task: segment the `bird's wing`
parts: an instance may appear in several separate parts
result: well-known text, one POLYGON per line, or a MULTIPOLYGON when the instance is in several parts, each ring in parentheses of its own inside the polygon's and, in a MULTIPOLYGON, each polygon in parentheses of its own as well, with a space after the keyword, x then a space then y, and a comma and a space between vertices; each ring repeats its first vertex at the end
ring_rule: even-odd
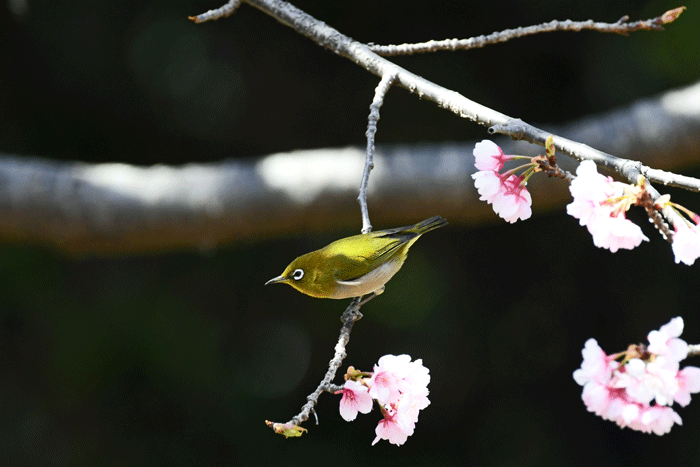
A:
POLYGON ((406 242, 399 239, 392 239, 388 243, 386 238, 368 237, 351 256, 338 254, 334 256, 333 260, 335 263, 335 277, 337 281, 351 282, 360 277, 368 273, 392 258, 406 242))

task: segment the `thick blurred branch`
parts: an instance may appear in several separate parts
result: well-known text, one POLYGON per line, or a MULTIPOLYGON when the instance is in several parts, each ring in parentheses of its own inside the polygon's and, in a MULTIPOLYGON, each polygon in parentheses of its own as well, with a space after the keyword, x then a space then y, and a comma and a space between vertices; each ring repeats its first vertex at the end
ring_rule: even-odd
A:
MULTIPOLYGON (((193 247, 206 250, 227 242, 346 228, 360 230, 356 194, 366 155, 362 148, 297 151, 242 161, 226 161, 215 164, 190 164, 179 167, 162 166, 138 167, 122 164, 61 163, 39 158, 8 156, 0 158, 0 237, 19 242, 53 246, 73 255, 110 255, 143 253, 193 247)), ((373 176, 367 189, 375 222, 379 226, 405 223, 439 213, 454 223, 473 224, 498 221, 486 203, 480 203, 469 176, 473 171, 471 151, 475 142, 434 145, 377 146, 373 176)), ((682 168, 700 161, 700 83, 644 100, 623 108, 546 130, 620 156, 668 170, 682 168)), ((559 207, 570 200, 566 184, 534 176, 530 185, 535 213, 559 207)), ((507 153, 536 154, 543 148, 504 140, 499 142, 507 153)))

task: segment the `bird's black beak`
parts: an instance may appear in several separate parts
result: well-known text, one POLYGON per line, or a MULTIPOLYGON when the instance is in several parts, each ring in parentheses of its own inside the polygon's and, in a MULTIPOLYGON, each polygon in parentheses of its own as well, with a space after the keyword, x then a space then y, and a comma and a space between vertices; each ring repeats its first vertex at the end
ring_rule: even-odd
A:
POLYGON ((265 285, 283 282, 289 280, 281 275, 271 279, 265 283, 265 285))

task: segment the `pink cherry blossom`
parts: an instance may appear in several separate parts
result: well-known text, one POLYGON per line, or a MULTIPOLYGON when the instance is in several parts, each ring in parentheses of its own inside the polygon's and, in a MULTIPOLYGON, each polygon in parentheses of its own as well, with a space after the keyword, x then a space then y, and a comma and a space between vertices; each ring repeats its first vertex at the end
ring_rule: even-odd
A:
POLYGON ((576 370, 573 375, 576 382, 582 386, 591 381, 602 383, 607 383, 613 370, 617 368, 617 363, 612 358, 608 357, 600 347, 595 339, 590 338, 585 344, 582 354, 584 358, 580 369, 576 370))
POLYGON ((499 216, 508 222, 513 223, 519 220, 525 220, 531 216, 532 198, 526 187, 527 178, 532 174, 532 168, 536 165, 532 162, 520 168, 529 167, 523 176, 518 176, 513 173, 515 169, 501 174, 505 162, 517 158, 527 158, 523 156, 505 155, 499 146, 488 140, 483 140, 475 145, 473 153, 475 157, 475 165, 478 171, 471 176, 480 195, 480 200, 488 202, 499 216))
POLYGON ((593 238, 594 245, 600 248, 605 248, 614 253, 620 249, 632 249, 638 246, 643 241, 649 241, 638 226, 625 218, 624 213, 620 213, 617 217, 611 214, 605 215, 607 210, 602 208, 594 213, 587 227, 593 238))
POLYGON ((682 424, 681 418, 670 406, 675 402, 684 407, 690 402, 690 394, 700 392, 700 368, 687 367, 679 371, 679 362, 687 356, 688 346, 679 337, 683 328, 683 321, 679 316, 657 330, 649 333, 650 346, 630 346, 627 351, 619 354, 606 355, 594 339, 588 339, 582 352, 583 360, 581 367, 572 374, 576 382, 583 387, 582 398, 588 410, 605 419, 613 421, 621 427, 628 427, 635 430, 660 435, 668 433, 674 424, 682 424))
POLYGON ((504 190, 502 194, 493 201, 493 210, 502 218, 508 222, 513 223, 519 220, 524 220, 532 216, 532 212, 531 208, 532 202, 531 196, 523 182, 522 178, 514 175, 511 175, 503 181, 504 190))
POLYGON ((679 371, 677 376, 678 386, 678 390, 674 396, 675 401, 680 405, 684 407, 688 405, 691 399, 690 394, 700 392, 700 368, 689 366, 680 371, 679 371))
POLYGON ((488 202, 499 216, 508 222, 513 223, 519 220, 524 220, 530 217, 532 213, 531 207, 532 203, 532 198, 526 187, 523 183, 523 178, 517 176, 513 174, 501 174, 491 171, 480 171, 472 174, 472 178, 475 180, 475 186, 481 196, 480 200, 488 202))
POLYGON ((612 253, 621 249, 632 249, 636 247, 643 241, 649 240, 637 225, 626 219, 624 212, 626 208, 624 194, 624 184, 615 181, 598 173, 596 165, 591 161, 587 160, 582 162, 577 169, 577 177, 571 182, 570 191, 574 199, 567 207, 567 213, 579 220, 580 225, 586 226, 593 237, 594 244, 598 247, 609 249, 612 253))
POLYGON ((398 402, 403 394, 422 395, 427 398, 427 386, 430 380, 428 369, 422 365, 422 360, 411 361, 411 357, 407 355, 396 356, 392 355, 387 355, 380 358, 368 383, 370 389, 369 394, 381 404, 385 405, 398 402))
POLYGON ((592 381, 590 381, 583 386, 582 399, 589 412, 592 412, 601 417, 606 418, 606 415, 611 404, 615 398, 613 392, 605 385, 592 381))
POLYGON ((480 196, 480 201, 486 201, 490 204, 492 203, 495 197, 502 189, 502 181, 499 173, 494 171, 480 171, 473 174, 474 184, 480 196))
POLYGON ((504 154, 500 147, 490 140, 483 140, 475 145, 473 152, 475 159, 475 167, 481 171, 492 171, 499 172, 503 167, 506 161, 513 159, 513 156, 508 156, 504 154))
POLYGON ((624 366, 624 373, 619 373, 617 386, 625 388, 630 399, 641 404, 648 405, 653 401, 658 405, 673 405, 674 395, 678 389, 678 384, 676 377, 678 370, 678 363, 670 361, 659 355, 654 361, 646 362, 639 359, 632 359, 624 366))
MULTIPOLYGON (((389 440, 391 444, 402 445, 413 432, 419 412, 430 404, 427 387, 430 381, 429 370, 422 363, 421 359, 412 361, 410 355, 384 355, 379 360, 370 376, 359 381, 347 380, 344 389, 337 392, 343 394, 340 406, 341 416, 348 421, 354 420, 358 412, 367 413, 371 410, 373 398, 380 405, 383 416, 376 429, 376 437, 372 444, 376 444, 381 439, 389 440)), ((362 373, 354 372, 352 374, 357 375, 362 373)))
POLYGON ((403 423, 398 413, 394 413, 392 414, 386 414, 384 419, 381 420, 375 430, 376 437, 372 443, 372 445, 376 444, 379 440, 383 439, 388 440, 391 444, 400 445, 404 444, 409 436, 413 433, 413 425, 408 426, 403 423))
POLYGON ((577 169, 577 175, 571 183, 569 189, 573 197, 573 202, 567 205, 567 213, 573 217, 579 219, 580 225, 585 226, 596 216, 596 212, 607 199, 620 196, 623 192, 622 187, 614 182, 610 177, 605 177, 597 172, 597 166, 591 161, 586 160, 582 162, 577 169))
POLYGON ((625 408, 631 408, 635 416, 626 418, 620 417, 614 420, 620 427, 628 427, 632 429, 646 433, 653 433, 660 436, 669 433, 674 423, 682 426, 682 419, 674 410, 669 407, 657 406, 642 406, 635 404, 627 404, 625 408))
POLYGON ((404 384, 403 377, 406 372, 411 359, 409 355, 402 355, 398 356, 390 355, 385 355, 379 359, 378 364, 374 366, 374 370, 368 384, 370 388, 369 394, 381 404, 390 404, 398 401, 401 395, 402 391, 406 389, 406 384, 404 384))
POLYGON ((580 200, 589 200, 595 203, 600 204, 610 198, 622 196, 624 189, 624 185, 615 181, 610 177, 606 177, 598 173, 596 164, 592 161, 588 160, 584 160, 579 165, 576 172, 577 176, 571 183, 569 189, 574 198, 580 200))
POLYGON ((406 394, 395 404, 391 404, 383 408, 384 419, 378 425, 375 431, 377 436, 373 442, 373 445, 381 439, 387 439, 393 444, 401 445, 406 441, 407 437, 413 434, 418 417, 418 413, 421 408, 410 394, 406 394))
POLYGON ((344 389, 336 392, 336 394, 343 393, 340 404, 340 415, 347 421, 353 421, 357 416, 358 412, 366 414, 370 412, 372 408, 373 402, 372 398, 367 387, 361 383, 353 380, 349 380, 345 382, 344 389))
POLYGON ((692 265, 699 256, 700 258, 700 229, 696 224, 691 227, 682 224, 679 228, 677 224, 675 229, 675 233, 673 237, 672 250, 674 254, 676 263, 682 262, 687 265, 692 265))
POLYGON ((686 358, 688 351, 688 344, 683 340, 679 338, 684 328, 684 323, 682 317, 675 317, 668 323, 664 325, 658 330, 651 331, 647 337, 649 343, 648 350, 654 354, 666 356, 671 359, 679 362, 686 358))
POLYGON ((656 405, 652 406, 634 401, 625 388, 617 388, 595 382, 590 380, 583 388, 582 398, 588 410, 603 418, 614 422, 621 427, 628 427, 638 431, 661 435, 669 432, 674 423, 683 424, 680 416, 670 407, 656 405))

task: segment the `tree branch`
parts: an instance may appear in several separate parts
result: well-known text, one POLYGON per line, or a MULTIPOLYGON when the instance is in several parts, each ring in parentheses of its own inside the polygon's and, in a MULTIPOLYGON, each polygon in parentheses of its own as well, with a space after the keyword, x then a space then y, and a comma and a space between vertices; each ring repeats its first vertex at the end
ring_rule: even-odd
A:
POLYGON ((375 148, 375 136, 377 129, 377 124, 380 117, 380 108, 383 103, 384 98, 395 78, 395 75, 385 75, 375 89, 375 95, 372 103, 370 106, 370 114, 368 120, 368 128, 366 132, 367 141, 366 154, 366 159, 358 198, 361 208, 363 224, 361 232, 366 233, 370 232, 372 228, 369 217, 367 202, 367 189, 370 172, 374 167, 373 157, 375 148))
MULTIPOLYGON (((396 83, 425 99, 432 101, 460 116, 489 127, 491 132, 506 134, 515 139, 522 139, 542 146, 550 133, 481 105, 455 92, 438 85, 407 71, 373 52, 368 46, 352 39, 282 0, 245 0, 250 4, 326 48, 341 56, 350 59, 372 73, 381 77, 395 73, 396 83)), ((635 161, 620 159, 611 155, 554 135, 554 143, 558 151, 580 160, 590 159, 616 171, 626 178, 630 183, 635 183, 642 170, 648 174, 650 182, 664 182, 655 178, 648 168, 638 167, 635 161)), ((667 12, 661 16, 660 24, 674 20, 683 10, 677 9, 667 12)), ((659 197, 658 192, 652 191, 652 196, 659 197)))
POLYGON ((603 33, 615 33, 627 36, 630 32, 642 30, 651 30, 658 31, 663 30, 662 25, 667 24, 675 20, 686 8, 680 7, 669 11, 658 17, 644 21, 628 22, 629 17, 625 16, 615 23, 596 22, 592 20, 582 21, 573 21, 569 20, 561 21, 555 20, 537 25, 506 30, 466 39, 449 39, 437 41, 433 40, 421 43, 393 45, 384 45, 368 44, 369 49, 382 56, 408 55, 420 53, 427 53, 446 50, 451 51, 476 49, 489 45, 505 42, 514 39, 536 34, 559 31, 569 31, 578 32, 584 30, 592 30, 603 33))
POLYGON ((216 9, 210 10, 202 14, 195 16, 191 16, 188 18, 196 23, 202 23, 208 21, 215 20, 226 17, 230 16, 237 8, 242 2, 242 0, 229 0, 225 5, 221 7, 216 9))
POLYGON ((321 394, 337 388, 332 383, 339 368, 346 356, 346 347, 349 341, 352 328, 355 322, 362 318, 362 314, 360 312, 361 296, 353 299, 346 309, 341 318, 343 325, 340 332, 339 338, 334 350, 334 355, 329 363, 329 367, 323 379, 319 384, 314 392, 307 397, 307 402, 302 408, 301 412, 285 423, 266 421, 267 425, 277 432, 284 435, 286 431, 295 429, 302 423, 308 420, 310 414, 314 412, 314 408, 321 394))

